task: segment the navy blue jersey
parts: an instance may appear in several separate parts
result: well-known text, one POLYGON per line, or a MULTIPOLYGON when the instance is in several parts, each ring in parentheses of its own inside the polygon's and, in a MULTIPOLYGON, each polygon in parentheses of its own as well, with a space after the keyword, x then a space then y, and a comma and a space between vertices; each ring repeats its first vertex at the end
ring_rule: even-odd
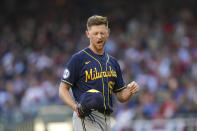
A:
POLYGON ((83 93, 91 89, 95 89, 103 93, 103 97, 104 101, 103 106, 105 109, 103 110, 112 110, 113 103, 112 102, 112 92, 116 93, 124 89, 125 88, 125 84, 123 80, 122 75, 119 64, 118 63, 116 59, 106 53, 102 55, 98 55, 93 52, 90 48, 87 48, 73 55, 68 61, 66 65, 66 70, 65 68, 64 73, 61 81, 71 86, 73 94, 74 97, 77 102, 79 102, 80 96, 83 93))

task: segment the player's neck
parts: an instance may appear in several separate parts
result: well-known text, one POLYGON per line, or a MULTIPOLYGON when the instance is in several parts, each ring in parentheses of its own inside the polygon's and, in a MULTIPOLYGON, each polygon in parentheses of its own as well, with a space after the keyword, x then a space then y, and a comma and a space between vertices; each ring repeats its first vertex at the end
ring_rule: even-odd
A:
POLYGON ((96 54, 99 55, 103 55, 104 53, 104 49, 101 49, 99 50, 91 46, 88 47, 96 54))

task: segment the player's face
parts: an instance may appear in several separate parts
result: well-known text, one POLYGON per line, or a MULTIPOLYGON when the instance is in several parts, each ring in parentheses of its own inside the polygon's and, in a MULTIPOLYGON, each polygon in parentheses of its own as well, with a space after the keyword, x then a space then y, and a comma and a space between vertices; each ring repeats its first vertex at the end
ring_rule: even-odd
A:
POLYGON ((94 49, 93 50, 99 51, 103 51, 104 49, 105 41, 106 43, 108 36, 109 38, 109 32, 110 32, 109 28, 104 25, 94 25, 89 28, 88 29, 86 32, 87 36, 90 40, 90 47, 94 49))

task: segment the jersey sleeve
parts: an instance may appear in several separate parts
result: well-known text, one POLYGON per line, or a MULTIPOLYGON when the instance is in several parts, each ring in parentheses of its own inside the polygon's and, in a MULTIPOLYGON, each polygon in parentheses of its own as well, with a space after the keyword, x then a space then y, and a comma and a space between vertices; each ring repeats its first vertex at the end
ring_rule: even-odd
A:
POLYGON ((116 93, 126 88, 124 81, 122 77, 122 73, 119 65, 117 61, 115 61, 116 70, 117 76, 113 90, 114 93, 116 93))
POLYGON ((78 55, 73 55, 68 61, 66 65, 66 67, 63 73, 62 77, 61 82, 65 83, 71 86, 71 88, 74 84, 75 86, 75 83, 79 77, 79 66, 80 68, 79 63, 79 57, 76 56, 78 55))

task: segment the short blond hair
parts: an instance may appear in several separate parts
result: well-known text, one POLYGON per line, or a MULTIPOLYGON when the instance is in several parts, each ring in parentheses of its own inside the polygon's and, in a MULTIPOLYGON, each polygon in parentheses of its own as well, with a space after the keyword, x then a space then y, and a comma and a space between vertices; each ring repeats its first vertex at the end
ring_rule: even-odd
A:
POLYGON ((108 27, 108 21, 107 17, 96 15, 92 15, 94 16, 89 17, 87 21, 87 28, 89 28, 94 25, 106 25, 104 26, 108 27))

